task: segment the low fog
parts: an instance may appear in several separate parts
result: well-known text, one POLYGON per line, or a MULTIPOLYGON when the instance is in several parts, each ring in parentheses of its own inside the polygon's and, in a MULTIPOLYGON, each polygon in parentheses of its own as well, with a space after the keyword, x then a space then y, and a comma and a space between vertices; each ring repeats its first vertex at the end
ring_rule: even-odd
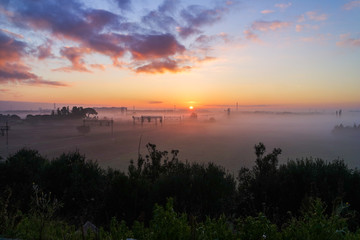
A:
POLYGON ((264 143, 269 152, 275 147, 283 149, 279 162, 285 162, 289 159, 308 158, 321 158, 325 160, 344 159, 349 167, 359 167, 360 153, 360 137, 359 130, 333 132, 335 125, 352 126, 360 124, 360 112, 343 111, 341 116, 331 112, 262 112, 238 111, 210 110, 197 112, 197 118, 190 118, 192 111, 174 112, 135 112, 129 111, 125 114, 117 111, 99 111, 99 120, 105 117, 114 119, 113 132, 109 126, 94 124, 90 125, 90 132, 84 135, 79 133, 76 127, 83 124, 82 120, 27 123, 28 122, 15 123, 10 126, 7 146, 5 136, 0 136, 0 156, 5 157, 23 147, 39 150, 41 154, 51 158, 59 156, 62 152, 79 151, 89 159, 97 160, 102 167, 108 166, 126 170, 130 160, 137 158, 138 152, 146 156, 147 152, 145 145, 149 143, 156 144, 158 149, 170 151, 176 149, 180 151, 179 156, 180 160, 194 162, 214 162, 223 166, 230 171, 236 171, 242 166, 252 166, 255 160, 254 145, 260 142, 264 143), (162 122, 134 121, 132 117, 139 117, 143 115, 168 117, 162 122), (177 119, 169 119, 174 116, 181 117, 181 121, 177 119))

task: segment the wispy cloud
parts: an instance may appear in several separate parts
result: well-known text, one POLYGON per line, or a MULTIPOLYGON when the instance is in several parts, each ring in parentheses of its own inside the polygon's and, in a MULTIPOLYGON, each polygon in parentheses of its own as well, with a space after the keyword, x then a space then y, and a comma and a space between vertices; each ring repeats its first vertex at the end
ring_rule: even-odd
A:
POLYGON ((360 47, 360 38, 352 38, 350 34, 348 33, 346 34, 344 34, 340 35, 340 42, 339 40, 336 44, 337 46, 354 47, 360 47))
POLYGON ((360 7, 360 1, 358 0, 356 1, 352 1, 343 5, 343 9, 348 10, 352 10, 354 8, 360 7))
POLYGON ((248 29, 246 30, 244 30, 245 39, 255 42, 259 43, 262 42, 257 34, 256 34, 252 31, 248 29))
POLYGON ((161 104, 164 102, 160 101, 148 101, 149 104, 161 104))
POLYGON ((269 9, 265 10, 262 10, 261 13, 264 14, 268 14, 276 12, 273 10, 267 10, 269 9))
POLYGON ((303 14, 299 16, 298 15, 297 22, 299 23, 304 22, 306 20, 304 14, 303 14))
POLYGON ((302 24, 296 24, 296 32, 300 32, 304 30, 304 29, 313 30, 318 30, 319 28, 319 26, 318 25, 302 24))
POLYGON ((0 84, 9 83, 14 83, 36 85, 66 86, 66 84, 60 82, 44 80, 39 76, 33 73, 32 72, 30 67, 23 63, 22 58, 26 53, 27 44, 25 42, 17 40, 10 36, 6 35, 6 32, 0 30, 0 84))
POLYGON ((140 66, 135 67, 134 69, 136 72, 145 73, 163 73, 168 71, 173 72, 180 72, 188 70, 192 69, 191 68, 190 66, 179 66, 178 62, 174 60, 168 59, 164 59, 160 60, 155 60, 147 64, 140 66))
POLYGON ((252 25, 251 27, 252 29, 264 32, 271 31, 279 30, 280 29, 285 28, 291 25, 291 23, 290 22, 278 21, 255 21, 252 25))
POLYGON ((314 36, 304 37, 300 38, 300 41, 308 43, 319 43, 321 44, 327 41, 332 36, 328 34, 326 35, 322 34, 318 34, 314 36))
POLYGON ((283 10, 284 10, 291 6, 293 4, 290 2, 286 3, 283 3, 275 4, 275 7, 279 8, 283 10))
POLYGON ((317 12, 313 11, 308 11, 310 12, 306 12, 307 17, 311 20, 316 21, 324 21, 328 19, 328 15, 326 14, 318 14, 317 12))

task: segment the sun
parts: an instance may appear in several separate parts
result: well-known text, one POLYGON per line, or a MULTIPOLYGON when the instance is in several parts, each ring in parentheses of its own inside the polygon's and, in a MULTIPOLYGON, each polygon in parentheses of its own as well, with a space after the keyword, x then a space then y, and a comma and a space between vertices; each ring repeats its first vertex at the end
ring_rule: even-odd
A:
POLYGON ((189 109, 192 110, 195 108, 193 106, 189 106, 189 109))

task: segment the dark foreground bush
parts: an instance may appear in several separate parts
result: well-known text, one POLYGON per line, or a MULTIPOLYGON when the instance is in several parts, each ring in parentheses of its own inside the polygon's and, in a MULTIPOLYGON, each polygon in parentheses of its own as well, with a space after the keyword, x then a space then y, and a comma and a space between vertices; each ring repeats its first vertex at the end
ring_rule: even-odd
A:
MULTIPOLYGON (((212 218, 208 217, 205 221, 197 221, 190 217, 185 213, 177 213, 173 207, 173 200, 169 199, 164 207, 155 204, 152 218, 149 226, 145 227, 143 223, 136 221, 129 227, 125 221, 119 221, 115 218, 112 219, 108 228, 84 228, 72 226, 62 221, 57 220, 49 215, 49 211, 56 210, 57 201, 50 201, 45 197, 46 201, 39 199, 40 203, 32 202, 32 208, 34 208, 34 212, 21 216, 20 220, 16 226, 12 229, 6 229, 2 232, 2 236, 25 239, 95 239, 99 240, 106 239, 127 239, 132 238, 140 240, 156 240, 160 239, 173 240, 185 240, 230 239, 251 240, 268 239, 272 240, 293 239, 319 240, 360 239, 360 232, 354 233, 350 232, 347 226, 345 217, 341 216, 342 211, 335 212, 330 215, 325 215, 325 204, 318 199, 312 199, 308 209, 298 218, 293 218, 280 229, 274 224, 262 213, 255 217, 248 217, 237 220, 233 223, 229 222, 222 216, 218 218, 212 218)), ((48 196, 43 192, 42 196, 48 196)))
POLYGON ((282 152, 278 148, 267 154, 264 144, 255 145, 256 162, 253 168, 241 168, 237 180, 222 167, 212 163, 204 164, 181 162, 177 156, 179 151, 159 151, 154 144, 147 144, 148 155, 138 157, 137 162, 131 161, 127 173, 110 168, 104 171, 96 162, 88 160, 78 152, 64 154, 50 161, 34 150, 23 149, 0 163, 0 235, 29 239, 52 239, 48 236, 60 236, 64 239, 73 239, 64 236, 73 236, 75 240, 84 233, 81 228, 88 220, 100 228, 96 234, 103 234, 104 239, 122 239, 114 236, 128 236, 140 239, 168 238, 173 235, 181 239, 258 239, 264 236, 268 239, 295 239, 296 234, 304 237, 315 231, 319 232, 319 236, 349 239, 359 227, 360 192, 355 190, 360 188, 360 175, 358 171, 349 169, 342 161, 326 162, 319 159, 307 159, 288 162, 282 165, 278 165, 278 157, 282 152), (41 190, 44 195, 34 195, 34 188, 41 190), (318 226, 323 226, 326 232, 319 231, 318 226), (321 204, 313 200, 318 198, 322 200, 321 204), (173 201, 167 202, 168 197, 173 201), (315 211, 315 215, 309 214, 315 211))

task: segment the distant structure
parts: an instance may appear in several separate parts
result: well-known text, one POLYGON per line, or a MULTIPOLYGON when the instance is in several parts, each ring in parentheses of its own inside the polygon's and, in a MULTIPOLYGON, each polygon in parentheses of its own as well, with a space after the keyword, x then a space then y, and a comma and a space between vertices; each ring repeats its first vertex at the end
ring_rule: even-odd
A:
POLYGON ((127 107, 120 107, 120 112, 123 114, 127 112, 127 107))
POLYGON ((143 116, 139 117, 132 116, 133 120, 133 122, 134 126, 136 121, 140 121, 142 126, 145 121, 149 122, 154 121, 157 126, 158 119, 161 125, 163 122, 163 116, 149 116, 141 115, 143 116))
POLYGON ((10 129, 9 125, 8 127, 8 123, 7 120, 5 126, 1 126, 1 134, 2 136, 6 136, 6 144, 8 147, 8 132, 10 129))
POLYGON ((342 112, 341 108, 339 111, 336 111, 336 116, 339 116, 340 117, 342 113, 342 112))
POLYGON ((236 111, 238 111, 238 102, 236 102, 236 111))
POLYGON ((89 126, 90 124, 94 125, 105 126, 110 126, 111 128, 111 134, 113 137, 113 127, 114 123, 113 119, 105 119, 101 120, 97 119, 83 119, 83 126, 89 126))
POLYGON ((177 121, 181 122, 182 118, 180 114, 179 116, 164 116, 164 123, 165 121, 166 120, 177 121))

